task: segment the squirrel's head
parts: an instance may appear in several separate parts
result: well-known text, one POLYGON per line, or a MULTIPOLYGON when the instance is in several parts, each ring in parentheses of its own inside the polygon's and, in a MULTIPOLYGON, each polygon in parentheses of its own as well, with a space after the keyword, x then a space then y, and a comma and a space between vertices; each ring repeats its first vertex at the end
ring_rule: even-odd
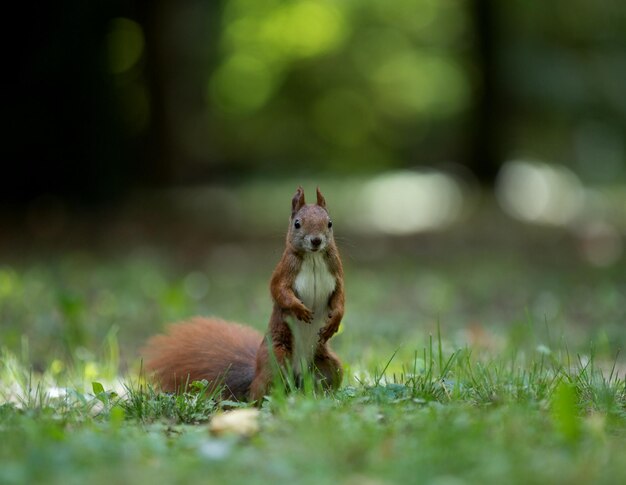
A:
POLYGON ((327 249, 329 245, 333 242, 332 222, 326 208, 326 202, 318 187, 317 190, 317 200, 316 204, 306 204, 303 188, 299 186, 292 200, 292 209, 287 239, 296 250, 308 252, 321 252, 327 249))

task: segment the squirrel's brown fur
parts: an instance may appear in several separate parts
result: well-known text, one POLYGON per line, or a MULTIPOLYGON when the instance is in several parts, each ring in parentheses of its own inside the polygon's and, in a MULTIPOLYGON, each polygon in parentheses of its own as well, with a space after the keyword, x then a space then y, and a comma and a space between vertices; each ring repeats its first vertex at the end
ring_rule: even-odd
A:
POLYGON ((251 381, 254 377, 256 355, 262 340, 262 334, 249 327, 215 318, 196 317, 187 322, 170 326, 166 335, 156 335, 148 341, 143 352, 147 369, 158 374, 161 387, 166 391, 175 392, 185 387, 188 383, 205 379, 214 385, 223 385, 225 389, 224 398, 242 400, 247 398, 251 381))
POLYGON ((326 209, 326 202, 318 188, 316 204, 306 205, 303 190, 299 187, 292 201, 292 210, 285 250, 271 278, 270 289, 274 304, 265 338, 251 328, 217 319, 198 318, 170 327, 168 334, 151 337, 144 350, 147 369, 154 374, 165 391, 177 391, 187 382, 205 379, 215 386, 223 384, 225 389, 222 398, 249 399, 260 401, 267 392, 277 372, 301 372, 294 359, 301 359, 325 388, 338 388, 342 379, 341 362, 326 344, 337 331, 344 312, 343 269, 337 248, 334 241, 331 222, 326 209), (303 300, 308 299, 317 308, 308 308, 303 300), (304 357, 297 355, 296 348, 300 349, 304 357), (298 283, 300 273, 306 273, 298 283))

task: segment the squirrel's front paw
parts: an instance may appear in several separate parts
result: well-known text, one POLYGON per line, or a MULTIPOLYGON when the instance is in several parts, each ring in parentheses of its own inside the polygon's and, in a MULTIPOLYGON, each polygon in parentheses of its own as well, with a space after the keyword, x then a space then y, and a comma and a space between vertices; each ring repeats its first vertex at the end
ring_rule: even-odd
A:
POLYGON ((327 341, 338 331, 341 320, 341 316, 336 313, 331 311, 328 315, 328 319, 326 324, 319 332, 319 336, 321 341, 325 343, 327 341))
POLYGON ((319 338, 322 343, 326 343, 336 332, 336 329, 332 328, 333 327, 326 326, 320 330, 318 334, 319 338))
POLYGON ((293 312, 297 319, 303 321, 307 323, 311 323, 314 315, 312 311, 307 308, 307 307, 303 305, 297 307, 293 309, 293 312))

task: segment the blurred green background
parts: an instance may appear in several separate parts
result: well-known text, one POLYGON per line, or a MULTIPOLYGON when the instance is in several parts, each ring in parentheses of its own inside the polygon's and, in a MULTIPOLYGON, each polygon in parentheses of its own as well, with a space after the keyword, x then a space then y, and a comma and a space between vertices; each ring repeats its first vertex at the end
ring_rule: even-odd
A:
POLYGON ((6 173, 0 180, 0 337, 3 345, 41 364, 68 354, 89 360, 112 332, 119 332, 124 362, 136 358, 141 341, 168 322, 201 313, 242 320, 263 329, 270 310, 267 280, 280 254, 292 193, 300 183, 310 195, 319 184, 327 197, 346 264, 348 295, 346 329, 335 345, 352 362, 428 334, 440 323, 451 341, 501 347, 517 327, 536 326, 582 343, 593 337, 610 354, 626 342, 626 264, 623 257, 626 228, 626 11, 619 1, 425 0, 346 0, 102 1, 84 2, 64 0, 14 14, 21 28, 13 37, 3 87, 3 157, 6 173))
POLYGON ((512 158, 530 157, 567 166, 587 183, 625 182, 626 99, 623 95, 626 72, 626 15, 620 2, 612 0, 535 2, 486 0, 292 1, 267 0, 91 2, 65 1, 24 13, 19 39, 10 48, 13 57, 5 82, 4 118, 8 121, 3 146, 20 176, 4 181, 3 200, 25 201, 43 192, 72 196, 80 201, 105 201, 138 187, 240 180, 252 176, 271 178, 325 173, 342 177, 391 169, 456 164, 468 168, 480 181, 492 184, 502 163, 512 158))

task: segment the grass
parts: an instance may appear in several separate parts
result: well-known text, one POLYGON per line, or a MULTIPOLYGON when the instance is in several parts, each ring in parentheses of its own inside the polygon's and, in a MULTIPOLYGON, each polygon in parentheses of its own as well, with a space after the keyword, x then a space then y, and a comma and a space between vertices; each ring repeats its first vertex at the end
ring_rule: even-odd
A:
POLYGON ((626 483, 626 388, 623 356, 618 352, 626 341, 624 263, 605 269, 590 268, 554 247, 554 253, 488 251, 415 252, 411 246, 365 258, 344 241, 348 310, 342 331, 332 343, 346 364, 346 378, 340 391, 327 395, 311 389, 296 393, 273 392, 259 414, 260 432, 250 437, 211 434, 210 419, 235 405, 215 402, 205 383, 194 383, 186 395, 159 394, 141 375, 139 348, 146 337, 160 330, 165 323, 197 314, 216 314, 263 328, 270 309, 266 281, 281 245, 272 240, 265 245, 221 244, 189 257, 176 257, 160 249, 138 248, 122 256, 69 251, 51 257, 39 255, 0 265, 0 335, 2 350, 0 374, 0 483, 142 483, 151 479, 163 483, 325 483, 354 484, 419 483, 448 484, 477 483, 626 483))
POLYGON ((161 482, 208 481, 212 483, 264 483, 280 481, 303 483, 400 483, 418 481, 428 483, 557 483, 620 482, 626 479, 626 384, 613 368, 608 374, 596 367, 593 358, 573 357, 565 351, 548 355, 542 349, 520 360, 477 359, 467 347, 448 354, 437 339, 395 375, 388 373, 392 360, 382 370, 373 369, 367 380, 353 381, 334 394, 318 395, 313 391, 287 394, 277 391, 265 402, 260 416, 261 432, 250 438, 210 435, 206 424, 213 414, 221 412, 223 407, 206 394, 206 383, 196 383, 190 393, 178 396, 158 393, 148 384, 128 384, 121 394, 95 382, 90 393, 74 388, 58 398, 47 395, 40 387, 20 389, 27 398, 0 406, 0 429, 1 483, 103 483, 114 480, 126 483, 157 478, 161 482))

